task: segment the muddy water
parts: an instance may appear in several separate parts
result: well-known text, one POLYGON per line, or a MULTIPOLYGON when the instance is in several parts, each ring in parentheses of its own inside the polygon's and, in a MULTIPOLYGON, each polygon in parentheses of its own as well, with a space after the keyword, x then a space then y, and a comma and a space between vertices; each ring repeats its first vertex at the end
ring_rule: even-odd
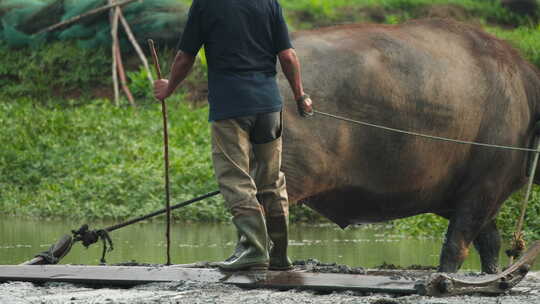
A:
MULTIPOLYGON (((383 227, 369 229, 358 227, 341 230, 337 226, 329 225, 292 225, 290 233, 290 257, 295 260, 314 258, 324 262, 335 262, 352 266, 372 267, 387 263, 406 266, 414 264, 427 265, 437 265, 442 240, 438 238, 428 238, 420 239, 392 233, 383 227)), ((51 221, 39 221, 0 217, 0 264, 18 264, 45 250, 65 233, 80 226, 83 222, 51 221)), ((172 227, 172 262, 176 264, 190 263, 198 261, 215 261, 224 259, 231 253, 235 244, 235 233, 231 224, 177 224, 172 227)), ((134 261, 141 263, 165 263, 164 224, 159 222, 150 222, 127 227, 111 233, 116 249, 108 255, 107 263, 116 263, 134 261)), ((101 253, 101 243, 96 244, 86 250, 80 243, 75 245, 68 256, 63 259, 61 263, 80 264, 98 264, 101 253)), ((478 270, 480 266, 477 254, 472 250, 471 255, 464 265, 464 269, 478 270)), ((107 227, 110 223, 90 223, 93 229, 107 227)), ((535 269, 540 269, 540 263, 536 263, 535 269)))

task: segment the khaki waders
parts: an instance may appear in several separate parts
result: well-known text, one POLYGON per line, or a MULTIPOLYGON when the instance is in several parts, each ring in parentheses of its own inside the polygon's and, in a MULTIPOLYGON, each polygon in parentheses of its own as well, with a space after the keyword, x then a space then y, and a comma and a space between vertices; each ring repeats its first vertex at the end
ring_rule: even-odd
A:
POLYGON ((225 270, 237 270, 249 268, 267 268, 279 270, 291 269, 291 262, 287 256, 288 234, 288 202, 285 177, 281 170, 281 153, 282 149, 281 128, 281 117, 279 112, 246 117, 216 121, 212 123, 212 153, 215 172, 221 192, 233 217, 233 222, 237 229, 238 235, 238 243, 232 256, 216 265, 225 270), (265 143, 257 143, 261 128, 265 131, 269 127, 264 125, 264 120, 275 119, 277 114, 278 125, 274 136, 266 136, 265 143), (273 245, 269 251, 270 241, 273 245))

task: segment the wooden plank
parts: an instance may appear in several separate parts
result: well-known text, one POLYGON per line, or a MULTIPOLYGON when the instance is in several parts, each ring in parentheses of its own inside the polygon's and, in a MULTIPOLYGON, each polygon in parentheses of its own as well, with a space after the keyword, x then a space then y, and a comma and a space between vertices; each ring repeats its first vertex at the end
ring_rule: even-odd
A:
POLYGON ((417 293, 414 287, 416 279, 396 278, 382 276, 320 273, 314 273, 294 271, 256 271, 227 273, 214 269, 192 268, 185 268, 176 266, 160 267, 101 266, 80 266, 58 265, 26 266, 11 265, 7 266, 0 266, 0 282, 11 281, 46 282, 61 282, 125 286, 156 282, 187 281, 194 281, 206 283, 218 283, 231 284, 243 287, 290 289, 298 288, 303 289, 332 291, 337 290, 349 290, 367 292, 377 292, 407 294, 417 293))
MULTIPOLYGON (((416 280, 401 278, 395 278, 383 276, 360 275, 344 274, 323 273, 293 272, 268 272, 266 279, 252 284, 255 287, 259 287, 285 289, 296 288, 304 289, 333 291, 338 290, 351 290, 365 292, 375 292, 405 294, 416 294, 415 286, 416 280)), ((239 273, 234 276, 235 281, 244 274, 239 273)))

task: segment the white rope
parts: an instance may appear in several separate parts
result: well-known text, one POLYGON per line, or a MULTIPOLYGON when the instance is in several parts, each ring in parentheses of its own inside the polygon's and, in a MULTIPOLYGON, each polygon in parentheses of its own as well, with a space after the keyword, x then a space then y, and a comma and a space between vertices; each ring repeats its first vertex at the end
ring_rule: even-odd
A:
POLYGON ((370 123, 355 120, 319 111, 315 110, 313 112, 320 115, 333 118, 344 121, 360 125, 376 128, 392 132, 426 138, 430 139, 455 143, 473 145, 499 149, 510 150, 514 150, 528 152, 535 152, 539 154, 540 150, 535 149, 501 145, 489 144, 469 141, 452 139, 448 138, 430 135, 423 134, 415 132, 398 129, 370 123))

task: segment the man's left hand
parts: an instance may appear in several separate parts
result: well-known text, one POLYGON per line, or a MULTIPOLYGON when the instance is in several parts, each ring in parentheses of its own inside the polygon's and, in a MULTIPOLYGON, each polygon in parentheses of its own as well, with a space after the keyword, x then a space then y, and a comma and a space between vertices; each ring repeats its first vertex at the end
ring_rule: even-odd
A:
POLYGON ((160 100, 164 100, 172 94, 169 90, 169 81, 166 79, 159 79, 154 82, 154 95, 156 99, 160 100))
POLYGON ((298 111, 299 115, 305 118, 308 118, 313 116, 314 115, 313 108, 313 103, 309 95, 305 94, 302 95, 302 96, 297 99, 296 99, 298 111))

